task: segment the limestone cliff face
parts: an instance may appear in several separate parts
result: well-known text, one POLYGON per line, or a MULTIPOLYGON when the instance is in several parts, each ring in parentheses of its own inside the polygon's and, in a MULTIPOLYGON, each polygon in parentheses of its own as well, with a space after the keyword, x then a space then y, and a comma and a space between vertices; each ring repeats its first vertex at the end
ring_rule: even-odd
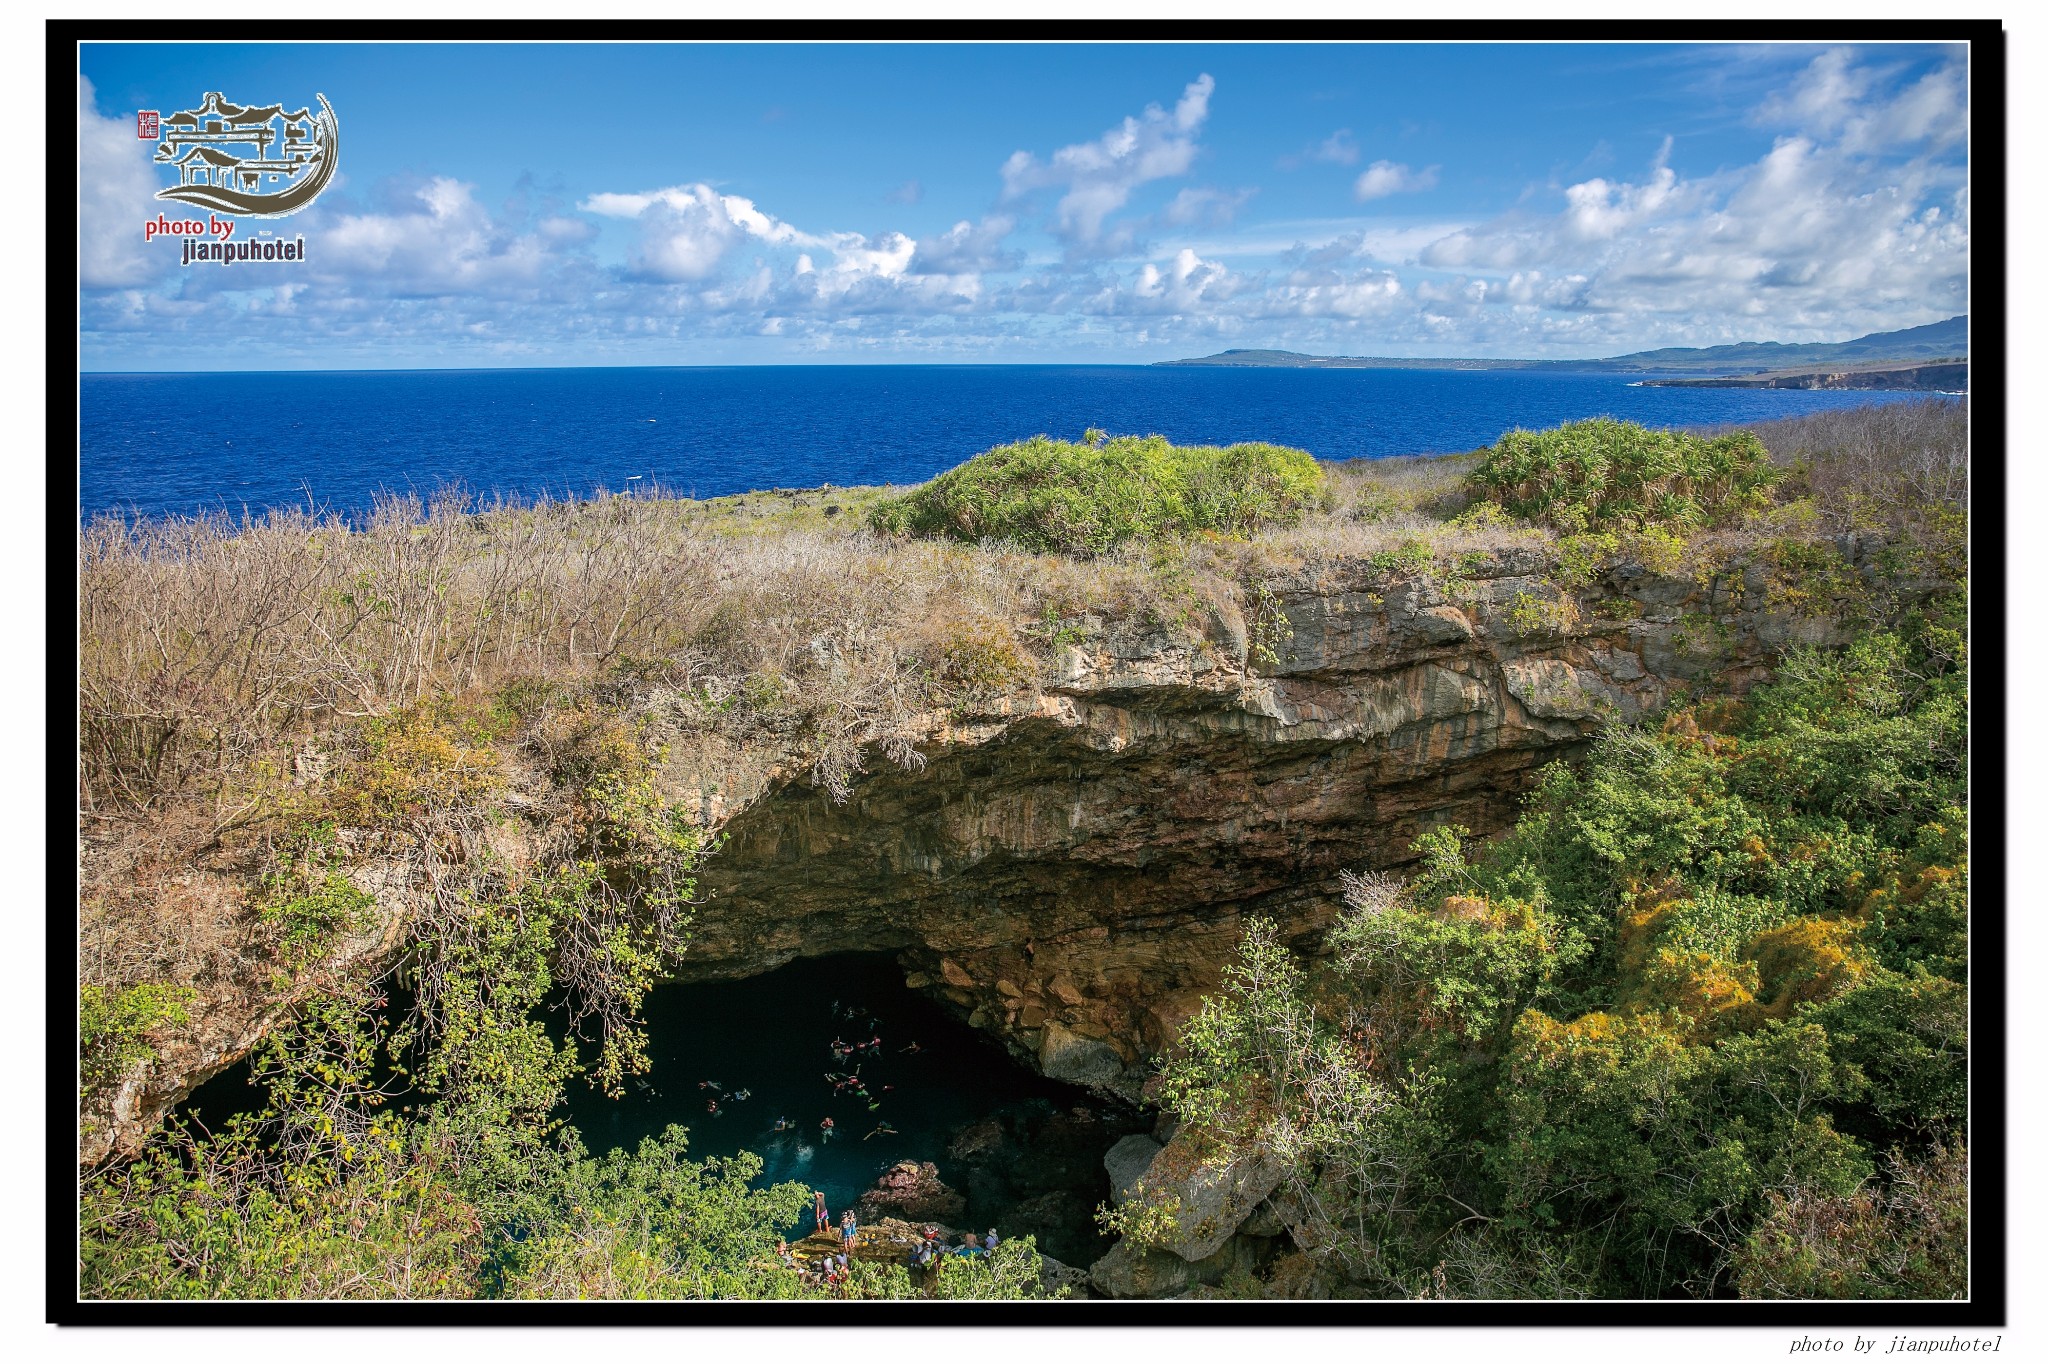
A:
MULTIPOLYGON (((801 955, 880 950, 900 953, 912 985, 933 992, 1051 1075, 1134 1097, 1154 1055, 1218 981, 1248 915, 1271 916, 1298 947, 1312 951, 1332 918, 1340 869, 1399 866, 1419 833, 1452 822, 1484 835, 1508 826, 1542 765, 1575 755, 1603 722, 1656 710, 1688 683, 1744 689, 1787 643, 1841 643, 1839 626, 1768 611, 1749 593, 1625 570, 1579 596, 1573 625, 1536 551, 1510 551, 1474 567, 1451 591, 1355 565, 1277 587, 1251 627, 1230 609, 1212 614, 1200 640, 1102 630, 1066 650, 1051 684, 973 715, 936 720, 917 772, 876 763, 840 805, 806 782, 764 770, 739 787, 722 771, 717 814, 726 842, 699 882, 712 898, 699 914, 685 978, 749 976, 801 955)), ((710 806, 711 784, 689 788, 710 806)))
MULTIPOLYGON (((1049 1075, 1135 1098, 1154 1056, 1218 982, 1249 914, 1271 917, 1298 948, 1313 952, 1333 916, 1340 869, 1399 866, 1419 833, 1452 822, 1484 835, 1508 826, 1542 765, 1576 755, 1603 722, 1653 711, 1690 683, 1740 691, 1762 676, 1787 644, 1845 642, 1842 626, 1771 610, 1761 568, 1699 584, 1624 568, 1570 599, 1547 581, 1544 553, 1524 548, 1467 566, 1450 589, 1355 562, 1269 584, 1248 622, 1236 608, 1214 610, 1194 633, 1079 624, 1049 681, 973 710, 929 717, 916 771, 874 757, 841 804, 810 782, 787 753, 711 746, 666 774, 672 794, 724 840, 699 879, 705 895, 682 978, 749 977, 798 957, 857 951, 898 953, 911 986, 930 991, 1049 1075)), ((253 991, 222 1002, 86 1121, 81 1158, 132 1151, 170 1107, 260 1039, 282 1004, 253 991)), ((347 954, 357 970, 389 958, 403 912, 404 888, 366 886, 391 913, 347 954)))

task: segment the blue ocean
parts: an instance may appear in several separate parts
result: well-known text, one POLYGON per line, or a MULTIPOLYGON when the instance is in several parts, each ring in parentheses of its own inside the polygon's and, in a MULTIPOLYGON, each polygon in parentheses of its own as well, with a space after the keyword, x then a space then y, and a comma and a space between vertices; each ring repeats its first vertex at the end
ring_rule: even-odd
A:
POLYGON ((1280 442, 1328 459, 1453 452, 1481 447, 1515 426, 1538 428, 1600 414, 1664 426, 1750 421, 1911 397, 1905 394, 1639 387, 1626 375, 1580 372, 1241 369, 1128 366, 825 366, 83 375, 80 387, 80 515, 236 514, 298 504, 354 515, 386 491, 430 494, 453 485, 479 498, 579 495, 654 486, 703 497, 765 488, 919 482, 994 445, 1040 433, 1071 438, 1094 426, 1116 433, 1161 433, 1180 443, 1280 442))

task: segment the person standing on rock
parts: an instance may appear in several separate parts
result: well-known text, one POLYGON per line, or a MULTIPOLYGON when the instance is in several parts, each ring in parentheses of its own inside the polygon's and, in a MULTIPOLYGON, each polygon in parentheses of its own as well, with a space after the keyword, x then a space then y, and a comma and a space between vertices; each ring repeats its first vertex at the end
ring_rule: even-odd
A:
POLYGON ((848 1252, 855 1246, 858 1232, 858 1225, 855 1213, 850 1207, 842 1213, 841 1224, 842 1243, 848 1252))
POLYGON ((814 1190, 814 1209, 816 1218, 817 1230, 821 1232, 826 1230, 829 1225, 829 1220, 825 1196, 822 1190, 814 1190))

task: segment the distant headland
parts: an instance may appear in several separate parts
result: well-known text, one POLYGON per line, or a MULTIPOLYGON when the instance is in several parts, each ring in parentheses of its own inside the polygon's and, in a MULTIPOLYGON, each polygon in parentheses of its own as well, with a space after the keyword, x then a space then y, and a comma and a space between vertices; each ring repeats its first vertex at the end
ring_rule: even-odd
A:
MULTIPOLYGON (((1317 356, 1281 350, 1237 349, 1206 357, 1157 362, 1167 366, 1329 368, 1392 368, 1470 370, 1559 370, 1657 373, 1694 371, 1748 376, 1743 385, 1762 378, 1764 386, 1921 386, 1916 382, 1874 385, 1866 378, 1862 383, 1772 383, 1773 378, 1790 380, 1796 371, 1814 371, 1812 378, 1827 379, 1820 371, 1872 374, 1888 366, 1897 369, 1967 366, 1969 317, 1960 314, 1944 321, 1898 331, 1875 333, 1839 343, 1750 342, 1702 348, 1664 348, 1602 359, 1578 360, 1317 356)), ((1962 387, 1946 371, 1937 387, 1962 387)))

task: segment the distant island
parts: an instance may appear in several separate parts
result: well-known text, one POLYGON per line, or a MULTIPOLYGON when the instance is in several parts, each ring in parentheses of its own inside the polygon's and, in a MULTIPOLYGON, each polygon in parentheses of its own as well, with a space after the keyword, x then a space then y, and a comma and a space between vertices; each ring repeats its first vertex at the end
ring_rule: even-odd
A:
MULTIPOLYGON (((1961 315, 1936 323, 1897 331, 1876 333, 1838 343, 1751 342, 1702 348, 1665 348, 1603 359, 1577 360, 1316 356, 1281 350, 1236 349, 1205 357, 1156 362, 1166 366, 1447 369, 1452 370, 1558 370, 1647 373, 1681 371, 1744 373, 1759 379, 1791 378, 1796 370, 1876 373, 1880 366, 1964 365, 1968 352, 1968 315, 1961 315)), ((1891 383, 1869 382, 1817 383, 1768 382, 1755 387, 1963 387, 1963 383, 1891 383)))

